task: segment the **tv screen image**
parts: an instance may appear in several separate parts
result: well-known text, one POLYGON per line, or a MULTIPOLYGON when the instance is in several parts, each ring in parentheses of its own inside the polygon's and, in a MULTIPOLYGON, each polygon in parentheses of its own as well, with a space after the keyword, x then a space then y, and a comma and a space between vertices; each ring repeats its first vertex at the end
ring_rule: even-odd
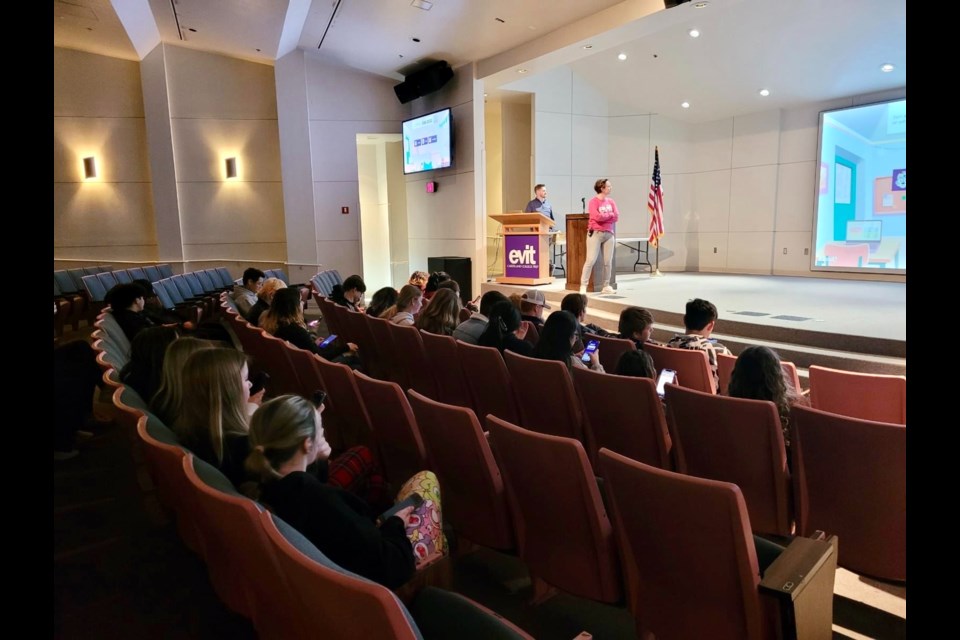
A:
POLYGON ((414 118, 403 122, 402 127, 404 162, 404 173, 408 174, 452 167, 452 124, 450 107, 442 110, 414 118))

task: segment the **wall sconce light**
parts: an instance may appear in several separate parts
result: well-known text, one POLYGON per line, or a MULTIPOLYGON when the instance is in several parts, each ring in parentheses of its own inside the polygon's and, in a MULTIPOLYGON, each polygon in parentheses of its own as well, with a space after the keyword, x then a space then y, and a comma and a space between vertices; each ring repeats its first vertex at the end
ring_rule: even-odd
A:
POLYGON ((97 170, 95 157, 83 157, 83 162, 84 176, 85 180, 89 180, 97 177, 97 170))
POLYGON ((226 169, 226 179, 233 179, 237 178, 238 174, 237 169, 237 161, 236 157, 230 157, 225 159, 226 169))

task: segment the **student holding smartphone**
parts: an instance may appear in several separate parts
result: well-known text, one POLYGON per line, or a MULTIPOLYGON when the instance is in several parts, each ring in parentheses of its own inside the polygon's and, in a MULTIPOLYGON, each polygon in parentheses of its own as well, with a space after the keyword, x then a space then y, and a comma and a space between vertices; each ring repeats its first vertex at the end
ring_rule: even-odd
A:
POLYGON ((570 368, 588 368, 594 371, 605 372, 600 362, 598 344, 597 340, 590 340, 582 353, 574 353, 573 348, 578 338, 578 322, 575 316, 567 311, 559 311, 550 315, 547 319, 540 334, 540 338, 533 352, 533 357, 537 358, 565 362, 570 368))
POLYGON ((418 473, 405 484, 398 497, 398 503, 409 499, 409 504, 386 516, 377 524, 377 512, 348 492, 323 483, 308 471, 308 466, 329 456, 329 447, 324 439, 321 412, 303 397, 289 395, 279 397, 264 404, 254 416, 250 426, 251 451, 246 461, 246 469, 260 480, 252 495, 270 507, 274 513, 296 529, 340 566, 394 590, 406 583, 418 569, 445 555, 448 551, 442 529, 439 488, 434 474, 428 471, 418 473))

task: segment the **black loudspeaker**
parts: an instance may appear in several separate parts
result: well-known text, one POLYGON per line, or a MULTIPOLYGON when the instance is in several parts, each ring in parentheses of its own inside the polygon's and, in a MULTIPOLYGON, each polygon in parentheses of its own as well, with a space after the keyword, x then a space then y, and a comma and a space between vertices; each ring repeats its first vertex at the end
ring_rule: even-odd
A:
POLYGON ((460 286, 461 300, 465 304, 473 299, 472 290, 472 272, 471 259, 466 257, 428 257, 428 272, 431 273, 438 271, 443 271, 450 275, 460 286))
POLYGON ((421 70, 406 76, 405 81, 393 87, 400 103, 406 103, 440 89, 452 78, 454 74, 452 69, 446 61, 439 61, 421 70))

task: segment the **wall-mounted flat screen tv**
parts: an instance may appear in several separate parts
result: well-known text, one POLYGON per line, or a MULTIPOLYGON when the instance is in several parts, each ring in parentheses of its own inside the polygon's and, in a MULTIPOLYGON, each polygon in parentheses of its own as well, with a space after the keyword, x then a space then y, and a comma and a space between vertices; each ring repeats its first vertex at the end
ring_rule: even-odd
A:
POLYGON ((409 174, 451 167, 453 156, 453 133, 450 107, 402 122, 402 128, 404 163, 404 173, 409 174))

